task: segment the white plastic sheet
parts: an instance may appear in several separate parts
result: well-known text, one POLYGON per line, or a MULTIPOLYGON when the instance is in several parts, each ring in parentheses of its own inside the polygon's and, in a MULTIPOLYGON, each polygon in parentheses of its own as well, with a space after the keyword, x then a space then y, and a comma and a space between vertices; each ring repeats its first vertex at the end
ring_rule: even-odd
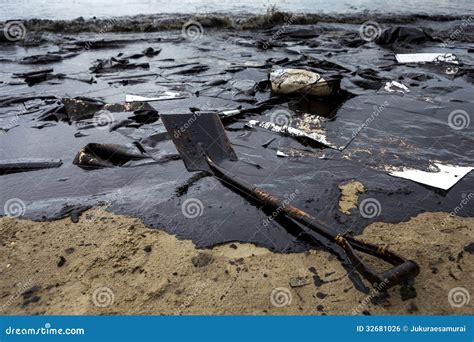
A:
POLYGON ((346 146, 338 146, 328 141, 325 134, 321 132, 314 132, 308 133, 300 129, 285 125, 278 125, 271 122, 266 122, 255 120, 251 120, 247 123, 251 126, 255 126, 269 130, 278 133, 294 137, 301 137, 313 140, 328 147, 339 150, 343 150, 346 146))
POLYGON ((423 184, 445 190, 449 190, 453 186, 465 176, 474 169, 474 167, 467 167, 438 163, 434 162, 432 166, 433 171, 425 171, 409 168, 404 168, 403 170, 391 171, 389 174, 393 176, 410 180, 423 184))
POLYGON ((125 102, 143 102, 162 101, 166 100, 183 99, 188 97, 186 95, 181 93, 167 91, 162 93, 157 97, 145 97, 143 96, 126 94, 125 97, 125 102))
POLYGON ((395 56, 398 63, 444 63, 459 64, 457 56, 451 53, 417 53, 413 54, 398 54, 395 56))

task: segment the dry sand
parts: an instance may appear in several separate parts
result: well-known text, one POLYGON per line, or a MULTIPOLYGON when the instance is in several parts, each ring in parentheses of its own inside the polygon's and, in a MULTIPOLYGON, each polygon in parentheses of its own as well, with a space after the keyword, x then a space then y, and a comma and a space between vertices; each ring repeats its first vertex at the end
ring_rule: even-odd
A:
MULTIPOLYGON (((409 291, 401 291, 399 286, 389 290, 389 298, 375 305, 370 302, 375 293, 365 294, 355 289, 346 272, 334 256, 324 251, 315 251, 293 254, 279 254, 248 244, 227 244, 208 250, 197 250, 191 241, 182 241, 164 232, 149 229, 137 219, 112 214, 101 209, 95 209, 84 213, 77 224, 67 219, 51 222, 38 222, 9 218, 0 218, 0 310, 5 314, 263 314, 474 314, 472 302, 459 307, 452 306, 447 298, 451 289, 461 287, 474 295, 473 281, 474 259, 472 254, 463 249, 474 240, 474 218, 448 217, 447 213, 425 213, 406 222, 397 224, 376 223, 368 226, 361 238, 367 241, 387 245, 401 254, 417 261, 421 267, 421 273, 415 282, 416 297, 409 291)), ((453 303, 462 303, 462 289, 453 303)))

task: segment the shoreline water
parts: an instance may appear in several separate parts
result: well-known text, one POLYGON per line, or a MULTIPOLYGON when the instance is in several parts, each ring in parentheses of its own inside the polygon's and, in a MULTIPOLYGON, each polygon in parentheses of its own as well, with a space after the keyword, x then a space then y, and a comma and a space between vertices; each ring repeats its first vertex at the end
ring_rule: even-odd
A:
POLYGON ((35 0, 30 1, 18 0, 4 1, 0 21, 13 18, 20 19, 29 19, 33 17, 53 19, 72 19, 79 17, 90 18, 94 17, 101 18, 143 14, 148 15, 157 13, 205 14, 209 13, 232 14, 250 13, 255 14, 263 14, 267 11, 277 9, 284 11, 296 13, 314 13, 334 15, 347 14, 360 12, 410 14, 440 14, 463 15, 474 14, 470 1, 466 0, 456 0, 448 2, 435 2, 431 0, 422 0, 414 2, 409 2, 401 0, 383 1, 376 2, 364 0, 356 0, 349 3, 343 0, 335 0, 329 3, 307 0, 295 0, 290 2, 281 0, 243 0, 234 2, 209 0, 184 0, 177 2, 171 2, 163 0, 156 0, 152 1, 146 0, 77 0, 66 3, 54 0, 46 2, 35 0))
POLYGON ((340 14, 303 13, 272 10, 266 13, 257 15, 249 13, 231 14, 213 13, 199 14, 184 14, 180 13, 168 14, 144 14, 129 16, 122 16, 102 18, 94 18, 87 19, 80 17, 73 19, 44 19, 40 18, 18 19, 13 18, 8 20, 0 21, 3 25, 12 21, 20 21, 29 31, 40 32, 74 33, 87 32, 97 32, 106 28, 107 32, 151 32, 181 29, 184 24, 191 20, 199 22, 204 28, 249 30, 270 28, 277 25, 288 23, 291 17, 291 25, 312 25, 320 23, 331 24, 350 24, 359 25, 369 21, 375 21, 379 24, 413 24, 422 23, 426 24, 430 22, 434 25, 452 22, 465 22, 472 23, 474 15, 432 14, 389 14, 377 12, 363 12, 340 14))

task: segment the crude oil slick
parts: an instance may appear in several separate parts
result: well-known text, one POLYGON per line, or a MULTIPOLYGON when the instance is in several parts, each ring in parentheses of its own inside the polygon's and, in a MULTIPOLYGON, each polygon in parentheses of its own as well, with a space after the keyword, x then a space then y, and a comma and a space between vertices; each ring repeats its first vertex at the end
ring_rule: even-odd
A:
MULTIPOLYGON (((236 14, 231 18, 237 27, 207 18, 197 36, 188 36, 180 27, 189 18, 182 15, 151 15, 129 27, 130 18, 115 18, 110 29, 101 31, 103 21, 88 18, 74 21, 69 31, 62 30, 69 22, 27 20, 25 40, 0 43, 2 71, 0 78, 0 161, 24 160, 62 161, 46 169, 1 174, 0 215, 8 214, 4 205, 11 198, 24 202, 24 217, 40 220, 62 217, 65 212, 80 212, 81 208, 102 205, 114 212, 141 218, 148 224, 192 241, 200 248, 232 241, 252 242, 281 252, 302 251, 326 243, 304 234, 299 227, 272 217, 213 178, 186 170, 163 126, 159 115, 206 112, 233 113, 221 117, 239 160, 223 165, 247 181, 281 197, 291 198, 294 206, 299 207, 341 232, 361 233, 364 227, 373 221, 400 222, 426 211, 451 211, 474 191, 474 174, 470 173, 448 190, 441 190, 389 175, 386 168, 413 168, 426 171, 434 163, 474 166, 473 123, 459 127, 452 119, 451 113, 471 113, 473 106, 474 38, 468 29, 453 40, 452 33, 463 24, 464 15, 448 9, 442 19, 431 5, 432 13, 422 18, 400 13, 381 17, 379 38, 369 39, 360 33, 360 24, 371 18, 370 14, 342 11, 344 20, 336 20, 328 14, 319 24, 303 25, 302 17, 288 26, 285 21, 292 15, 275 13, 271 17, 236 14), (305 69, 328 78, 338 77, 341 91, 329 98, 272 93, 267 77, 274 68, 305 69), (396 62, 395 53, 437 52, 441 50, 455 54, 461 63, 455 72, 443 63, 401 64, 396 62), (251 120, 316 130, 338 149, 250 125, 251 120), (358 196, 358 205, 344 213, 339 210, 340 185, 356 179, 366 190, 358 196), (154 98, 172 92, 184 95, 164 101, 125 103, 126 94, 154 98), (410 91, 386 91, 384 85, 395 80, 410 91), (167 21, 174 30, 163 30, 167 21), (151 22, 148 32, 141 26, 151 22)), ((472 206, 465 206, 457 214, 461 216, 473 216, 472 206)), ((38 17, 49 17, 39 10, 38 17)))

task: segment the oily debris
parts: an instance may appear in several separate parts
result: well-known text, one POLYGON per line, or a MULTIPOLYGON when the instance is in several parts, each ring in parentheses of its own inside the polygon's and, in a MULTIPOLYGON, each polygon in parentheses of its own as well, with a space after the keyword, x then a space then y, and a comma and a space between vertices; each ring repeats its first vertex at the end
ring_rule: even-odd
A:
POLYGON ((191 261, 195 267, 203 267, 209 265, 213 260, 213 258, 211 254, 205 253, 199 253, 199 254, 193 257, 191 261))
POLYGON ((289 283, 292 288, 305 286, 306 285, 311 284, 311 280, 307 277, 293 277, 291 278, 289 283))

